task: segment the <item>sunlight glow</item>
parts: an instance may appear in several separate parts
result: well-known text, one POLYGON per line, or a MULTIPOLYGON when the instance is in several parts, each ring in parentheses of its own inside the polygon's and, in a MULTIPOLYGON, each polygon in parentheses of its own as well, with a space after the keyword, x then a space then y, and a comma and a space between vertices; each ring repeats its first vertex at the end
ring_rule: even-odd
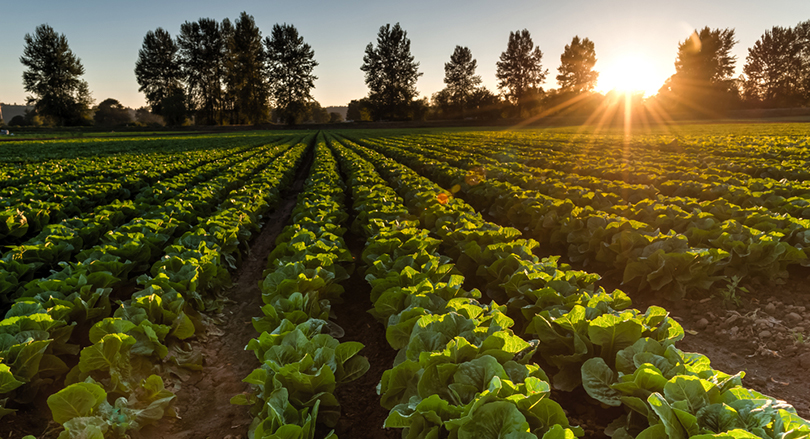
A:
POLYGON ((603 93, 606 93, 614 90, 623 93, 643 92, 647 96, 651 96, 657 93, 659 88, 663 85, 661 78, 656 75, 650 64, 641 57, 634 54, 628 54, 618 59, 611 64, 604 71, 600 73, 597 86, 597 90, 603 93))

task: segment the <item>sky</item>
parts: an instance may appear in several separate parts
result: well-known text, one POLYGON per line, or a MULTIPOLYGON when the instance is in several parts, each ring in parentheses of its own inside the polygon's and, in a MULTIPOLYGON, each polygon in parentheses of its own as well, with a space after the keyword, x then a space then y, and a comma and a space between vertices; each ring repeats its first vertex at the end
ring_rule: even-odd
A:
POLYGON ((84 76, 97 103, 111 97, 134 109, 146 104, 134 75, 134 66, 146 32, 161 27, 176 36, 182 23, 202 18, 235 19, 244 10, 253 17, 265 37, 276 23, 292 24, 315 52, 317 81, 312 95, 323 106, 342 106, 369 93, 360 67, 366 45, 376 41, 377 32, 382 25, 399 22, 411 41, 411 50, 423 74, 416 83, 420 96, 428 97, 443 88, 444 68, 456 45, 469 47, 478 63, 477 71, 486 87, 497 92, 496 61, 506 48, 510 32, 527 29, 543 53, 543 66, 549 70, 545 88, 557 88, 556 76, 564 46, 576 35, 594 41, 598 61, 594 69, 601 73, 597 90, 606 91, 618 84, 630 82, 653 93, 673 73, 677 47, 695 28, 735 28, 738 42, 732 53, 737 57, 737 77, 742 71, 748 49, 772 26, 795 26, 799 21, 810 20, 810 0, 591 0, 499 0, 453 0, 365 1, 265 0, 261 1, 155 0, 126 1, 114 0, 40 0, 6 2, 0 12, 0 42, 3 48, 0 63, 0 102, 23 104, 27 95, 22 85, 23 66, 20 62, 26 33, 33 33, 38 25, 46 23, 67 37, 72 51, 81 59, 86 71, 84 76))

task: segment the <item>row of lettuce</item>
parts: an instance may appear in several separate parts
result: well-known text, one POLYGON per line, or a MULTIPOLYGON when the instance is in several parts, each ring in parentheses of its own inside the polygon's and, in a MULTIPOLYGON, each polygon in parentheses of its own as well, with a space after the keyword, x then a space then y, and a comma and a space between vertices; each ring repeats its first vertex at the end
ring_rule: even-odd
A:
MULTIPOLYGON (((95 209, 99 209, 115 200, 138 200, 161 189, 161 183, 165 180, 180 175, 196 176, 198 167, 251 149, 267 143, 271 135, 246 142, 237 138, 197 139, 197 148, 190 150, 191 142, 173 144, 169 141, 128 141, 146 150, 134 153, 55 160, 38 161, 33 157, 31 162, 0 164, 0 174, 6 174, 10 178, 0 179, 0 245, 19 245, 45 231, 49 225, 56 225, 95 209)), ((162 191, 170 191, 174 187, 168 186, 162 191)))
POLYGON ((202 356, 188 341, 207 327, 206 312, 217 309, 216 294, 231 283, 228 268, 234 268, 246 247, 247 239, 258 230, 263 216, 280 200, 280 191, 290 184, 307 148, 307 141, 297 142, 291 138, 263 148, 253 157, 236 156, 226 172, 174 197, 105 236, 121 236, 87 250, 92 257, 65 265, 65 269, 36 283, 40 287, 17 299, 0 325, 0 416, 12 413, 18 407, 34 400, 41 391, 54 392, 47 398, 54 420, 64 427, 59 438, 118 437, 173 412, 174 393, 165 387, 166 378, 173 382, 172 389, 178 389, 192 370, 202 369, 202 356), (134 293, 127 293, 135 279, 139 286, 134 293))
POLYGON ((249 148, 244 150, 236 150, 195 168, 191 172, 180 174, 144 187, 133 200, 114 200, 109 204, 101 205, 84 214, 67 218, 57 223, 48 225, 37 235, 18 245, 9 245, 0 259, 0 311, 5 313, 16 298, 33 294, 43 288, 55 288, 51 285, 43 285, 40 278, 60 280, 70 276, 67 271, 81 271, 76 263, 87 266, 94 262, 96 271, 108 271, 117 277, 125 277, 127 272, 149 262, 154 251, 158 251, 166 237, 158 235, 165 221, 179 228, 181 234, 200 216, 207 216, 215 209, 222 191, 239 183, 238 176, 229 176, 230 169, 244 162, 241 167, 264 164, 268 159, 264 150, 249 148), (126 264, 118 264, 114 257, 130 261, 126 264))
MULTIPOLYGON (((269 255, 264 280, 260 283, 263 304, 262 315, 253 319, 253 325, 260 335, 249 342, 246 348, 255 354, 261 365, 243 380, 253 385, 254 393, 234 396, 232 403, 250 405, 254 420, 250 428, 250 437, 257 439, 270 438, 314 438, 316 421, 334 428, 340 415, 340 404, 335 395, 335 389, 362 376, 369 368, 368 359, 357 354, 364 346, 358 342, 338 342, 344 331, 329 319, 332 305, 340 303, 344 289, 339 283, 348 279, 354 267, 352 257, 343 238, 346 229, 342 225, 346 219, 344 186, 333 157, 326 145, 323 136, 319 134, 309 176, 291 214, 290 222, 277 237, 276 246, 269 255)), ((325 437, 334 439, 338 436, 332 430, 325 437)))
MULTIPOLYGON (((649 307, 645 313, 631 308, 630 299, 618 289, 610 293, 593 286, 598 277, 557 263, 556 258, 539 259, 531 253, 537 242, 522 239, 519 231, 484 221, 471 207, 434 183, 385 156, 344 139, 339 142, 372 163, 397 194, 389 194, 371 177, 371 188, 356 190, 355 202, 371 221, 355 226, 369 236, 382 235, 379 245, 370 237, 362 258, 369 266, 366 277, 371 282, 374 313, 387 324, 386 336, 393 347, 400 350, 395 367, 385 374, 380 387, 383 405, 392 409, 386 425, 406 428, 403 437, 503 437, 568 436, 581 435, 583 430, 569 426, 562 411, 551 417, 555 403, 544 396, 548 385, 562 391, 584 394, 607 407, 619 407, 622 414, 608 427, 613 438, 759 437, 766 438, 793 438, 810 436, 810 423, 797 416, 792 406, 742 386, 742 373, 731 375, 712 369, 706 356, 682 352, 674 346, 685 333, 662 307, 649 307), (541 369, 536 369, 530 387, 539 393, 519 394, 520 379, 530 376, 516 367, 528 355, 553 374, 546 380, 541 369), (486 296, 497 301, 487 306, 470 307, 479 293, 460 289, 465 280, 481 286, 486 296), (412 227, 417 223, 442 240, 439 244, 412 227), (510 327, 529 342, 503 331, 510 327), (406 199, 407 211, 396 203, 406 199), (484 360, 488 351, 494 360, 484 360)), ((362 179, 362 160, 347 152, 338 152, 352 179, 362 179)))
POLYGON ((779 283, 788 277, 788 266, 810 264, 810 220, 772 213, 764 208, 741 208, 724 200, 704 201, 650 194, 656 189, 614 182, 586 187, 572 185, 555 171, 537 170, 518 163, 503 164, 479 154, 445 150, 443 154, 414 144, 408 145, 396 139, 351 136, 358 141, 399 160, 454 191, 500 222, 518 228, 556 251, 565 251, 571 260, 621 278, 626 285, 672 292, 680 295, 709 291, 723 281, 747 276, 779 283))

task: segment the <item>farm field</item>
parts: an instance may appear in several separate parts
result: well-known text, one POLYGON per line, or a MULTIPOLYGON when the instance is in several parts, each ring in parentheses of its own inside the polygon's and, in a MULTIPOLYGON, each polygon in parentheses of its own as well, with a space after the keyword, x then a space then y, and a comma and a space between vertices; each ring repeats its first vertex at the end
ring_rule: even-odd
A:
POLYGON ((147 438, 252 437, 563 438, 810 437, 810 201, 810 128, 805 124, 700 124, 624 132, 573 128, 497 130, 441 129, 242 132, 216 135, 148 136, 0 142, 0 332, 0 438, 147 438))

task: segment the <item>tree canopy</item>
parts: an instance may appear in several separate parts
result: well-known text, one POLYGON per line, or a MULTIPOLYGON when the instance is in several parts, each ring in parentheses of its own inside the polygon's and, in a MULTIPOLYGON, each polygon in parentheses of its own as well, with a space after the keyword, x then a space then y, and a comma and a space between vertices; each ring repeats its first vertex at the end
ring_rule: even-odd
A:
POLYGON ((445 76, 444 80, 450 104, 457 108, 462 118, 476 87, 482 83, 480 75, 475 75, 475 71, 477 67, 477 62, 473 57, 469 48, 460 46, 456 46, 449 62, 444 64, 445 76))
POLYGON ((675 65, 676 73, 668 79, 659 92, 662 97, 669 100, 673 106, 688 110, 702 112, 710 112, 728 107, 730 101, 738 95, 735 83, 731 76, 734 72, 736 57, 731 54, 731 50, 736 43, 734 29, 712 29, 705 27, 699 31, 695 30, 691 36, 679 44, 675 65))
POLYGON ((308 105, 313 99, 311 92, 314 87, 314 82, 317 78, 313 73, 314 68, 318 65, 314 58, 314 51, 309 44, 304 43, 303 37, 299 36, 297 29, 293 25, 274 25, 270 36, 265 39, 270 82, 271 94, 280 117, 288 124, 294 124, 305 116, 308 110, 308 105))
POLYGON ((197 124, 209 124, 222 123, 223 118, 224 94, 223 86, 224 80, 224 68, 227 46, 227 37, 231 31, 231 26, 229 20, 225 19, 222 24, 213 19, 207 18, 202 18, 195 22, 185 22, 181 26, 177 41, 179 49, 180 62, 186 85, 188 105, 189 109, 197 112, 197 124))
POLYGON ((123 125, 129 123, 132 119, 131 115, 128 109, 117 100, 112 98, 108 98, 101 102, 96 109, 93 119, 97 125, 110 126, 123 125))
POLYGON ((170 97, 183 94, 182 83, 183 76, 178 55, 178 46, 167 31, 159 27, 154 31, 148 31, 145 37, 136 62, 135 71, 136 79, 140 86, 139 91, 144 93, 147 102, 154 114, 163 115, 164 100, 170 97))
POLYGON ((799 106, 805 104, 810 98, 810 20, 798 24, 795 28, 775 27, 766 31, 748 52, 743 72, 745 77, 742 85, 744 98, 750 103, 771 107, 782 107, 799 106))
POLYGON ((417 95, 416 82, 422 74, 418 72, 419 63, 415 62, 410 50, 410 41, 407 37, 407 32, 402 29, 398 22, 393 27, 389 24, 380 27, 377 38, 377 47, 370 43, 366 47, 361 69, 365 74, 365 81, 369 89, 368 99, 371 105, 374 120, 387 119, 404 119, 413 117, 412 102, 417 95))
POLYGON ((564 51, 561 56, 561 64, 558 69, 559 73, 556 77, 562 91, 576 93, 590 92, 595 88, 599 73, 593 70, 597 60, 595 50, 594 43, 587 38, 581 39, 576 35, 570 44, 565 46, 564 51))
POLYGON ((269 117, 269 109, 270 87, 267 75, 266 56, 262 43, 261 31, 256 25, 254 18, 243 11, 239 18, 235 21, 233 29, 227 40, 227 55, 225 61, 225 80, 229 100, 233 108, 231 122, 239 124, 250 123, 254 124, 267 121, 269 117))
POLYGON ((542 63, 543 54, 539 47, 535 47, 530 34, 528 30, 524 30, 510 33, 507 50, 502 53, 497 64, 496 77, 498 81, 498 88, 502 93, 505 99, 517 107, 520 114, 531 96, 542 92, 541 85, 547 76, 548 70, 543 68, 542 63))
POLYGON ((89 108, 92 102, 87 82, 80 78, 86 72, 80 60, 70 49, 65 35, 56 33, 53 28, 44 23, 36 28, 34 34, 26 34, 24 38, 25 46, 20 61, 27 69, 23 74, 23 85, 26 92, 32 93, 27 102, 34 105, 36 113, 50 123, 57 125, 77 125, 89 123, 89 108))

